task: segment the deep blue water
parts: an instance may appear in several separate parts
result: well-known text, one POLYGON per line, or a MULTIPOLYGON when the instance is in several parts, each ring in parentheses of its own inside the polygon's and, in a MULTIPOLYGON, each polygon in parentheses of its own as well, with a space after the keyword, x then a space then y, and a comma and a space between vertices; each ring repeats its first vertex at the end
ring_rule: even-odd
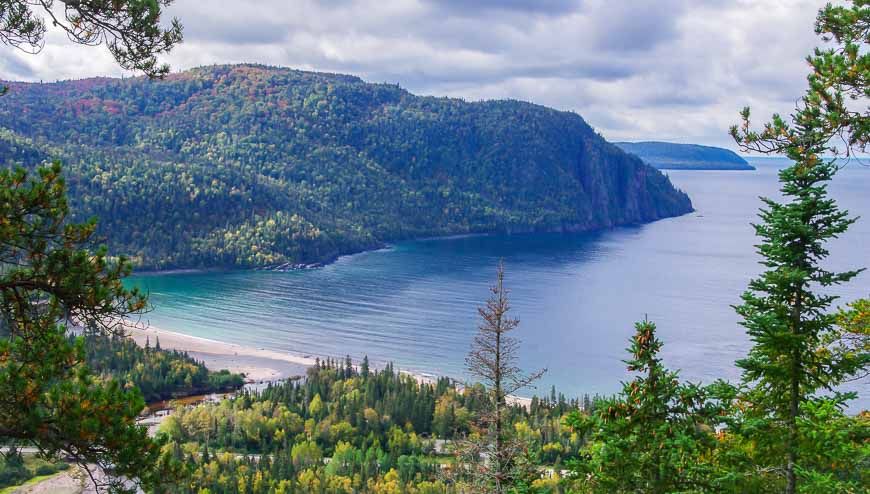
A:
MULTIPOLYGON (((622 362, 634 322, 647 317, 658 324, 666 364, 692 380, 737 379, 734 360, 744 355, 749 343, 732 308, 752 276, 760 271, 752 226, 763 195, 777 195, 776 171, 785 161, 755 158, 756 172, 706 171, 669 171, 672 181, 691 196, 697 212, 645 225, 593 233, 466 237, 402 243, 393 248, 346 257, 322 269, 285 273, 248 271, 181 274, 140 277, 135 280, 150 291, 155 310, 145 317, 156 327, 219 340, 300 354, 361 357, 366 354, 377 364, 392 360, 399 368, 435 375, 463 376, 464 358, 477 325, 477 308, 487 296, 499 259, 504 259, 514 312, 522 321, 516 335, 523 340, 521 363, 526 369, 549 368, 541 387, 555 386, 570 395, 616 392, 626 376, 622 362)), ((845 208, 866 218, 832 246, 832 267, 850 268, 870 265, 870 170, 853 164, 840 172, 830 190, 845 208)), ((836 290, 846 300, 870 295, 870 275, 864 274, 848 286, 836 290)), ((858 384, 864 407, 870 400, 870 384, 858 384)))

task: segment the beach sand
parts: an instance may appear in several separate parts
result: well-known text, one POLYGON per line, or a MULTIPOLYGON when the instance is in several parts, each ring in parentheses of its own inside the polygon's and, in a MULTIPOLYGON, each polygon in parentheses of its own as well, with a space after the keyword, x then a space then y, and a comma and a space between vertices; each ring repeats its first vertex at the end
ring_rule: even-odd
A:
POLYGON ((305 374, 307 368, 315 365, 315 359, 292 355, 270 350, 253 348, 240 345, 186 335, 150 326, 128 325, 126 331, 140 346, 144 346, 147 340, 153 346, 158 338, 162 349, 184 351, 203 363, 211 370, 229 369, 231 372, 244 373, 248 382, 275 381, 305 374))
MULTIPOLYGON (((147 339, 153 346, 159 337, 161 348, 186 352, 196 359, 201 361, 211 370, 229 369, 231 372, 244 373, 248 382, 260 382, 281 380, 296 376, 304 376, 308 367, 315 366, 316 358, 293 355, 265 349, 260 349, 172 332, 152 326, 128 325, 127 332, 140 346, 144 346, 147 339)), ((507 396, 508 403, 529 408, 531 400, 525 397, 507 396)), ((435 378, 399 370, 414 377, 421 383, 435 383, 435 378)))

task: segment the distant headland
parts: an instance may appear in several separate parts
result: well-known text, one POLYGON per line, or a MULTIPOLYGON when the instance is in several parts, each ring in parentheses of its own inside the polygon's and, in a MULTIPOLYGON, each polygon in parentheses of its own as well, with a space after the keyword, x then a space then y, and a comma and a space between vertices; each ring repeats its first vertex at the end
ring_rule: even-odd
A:
POLYGON ((709 146, 652 141, 644 142, 614 142, 614 144, 629 153, 636 155, 648 164, 658 169, 699 170, 754 170, 755 168, 739 155, 727 149, 709 146))

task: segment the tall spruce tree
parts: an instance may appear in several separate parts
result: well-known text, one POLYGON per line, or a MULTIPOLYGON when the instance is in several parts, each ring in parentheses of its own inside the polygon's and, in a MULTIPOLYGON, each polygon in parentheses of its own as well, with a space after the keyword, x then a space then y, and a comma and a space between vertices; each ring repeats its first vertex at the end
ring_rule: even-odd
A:
POLYGON ((754 226, 761 241, 758 249, 767 270, 751 282, 740 306, 736 309, 754 344, 746 357, 736 363, 743 371, 745 428, 770 460, 775 471, 782 471, 785 478, 785 493, 797 493, 801 440, 798 423, 805 418, 804 406, 818 398, 818 391, 829 393, 836 404, 842 406, 855 393, 839 393, 836 388, 845 379, 861 371, 867 364, 866 355, 831 351, 830 340, 838 335, 837 316, 831 309, 837 297, 829 294, 825 288, 853 279, 860 271, 831 272, 823 264, 828 255, 827 242, 845 232, 854 221, 827 196, 827 184, 837 170, 835 163, 818 157, 823 148, 812 142, 812 127, 799 125, 810 139, 787 150, 795 164, 779 172, 784 202, 763 198, 766 207, 760 214, 762 222, 754 226))
POLYGON ((837 351, 842 333, 837 327, 837 316, 831 309, 836 299, 827 289, 855 278, 859 270, 834 272, 826 269, 827 243, 845 232, 854 221, 828 195, 827 186, 839 167, 824 155, 851 155, 852 150, 866 148, 868 126, 866 102, 869 57, 860 47, 867 45, 870 14, 866 1, 853 1, 851 6, 828 6, 821 11, 815 29, 838 45, 826 50, 818 49, 807 60, 813 70, 808 77, 809 87, 789 121, 777 115, 759 131, 751 130, 749 108, 742 110, 743 126, 731 128, 732 135, 744 150, 780 154, 792 159, 793 165, 779 172, 783 200, 763 199, 764 206, 755 229, 761 241, 757 249, 767 270, 752 282, 737 309, 754 344, 747 357, 736 362, 743 371, 742 432, 752 438, 757 459, 766 458, 765 465, 758 465, 758 471, 782 475, 785 493, 799 492, 801 478, 810 478, 820 465, 802 453, 803 432, 813 433, 801 425, 811 421, 810 411, 827 402, 839 410, 855 394, 838 392, 838 384, 867 368, 868 353, 837 351), (832 144, 836 137, 848 147, 839 152, 832 144))

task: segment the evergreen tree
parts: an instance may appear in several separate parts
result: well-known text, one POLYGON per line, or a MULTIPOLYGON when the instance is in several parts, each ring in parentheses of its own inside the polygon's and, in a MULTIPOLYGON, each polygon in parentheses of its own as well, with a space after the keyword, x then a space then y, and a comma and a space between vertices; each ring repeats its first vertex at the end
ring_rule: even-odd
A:
POLYGON ((793 160, 793 165, 779 172, 783 200, 762 199, 765 205, 755 229, 761 240, 758 250, 767 271, 752 281, 737 310, 754 344, 747 357, 737 362, 743 370, 744 392, 740 403, 741 415, 736 431, 753 440, 754 461, 759 472, 781 472, 786 494, 801 491, 800 479, 812 478, 817 470, 838 471, 837 463, 822 465, 804 453, 804 435, 814 433, 800 425, 808 421, 808 412, 826 402, 840 410, 854 394, 837 392, 838 385, 867 368, 868 352, 839 351, 842 347, 836 315, 831 310, 836 299, 827 288, 853 279, 859 271, 832 272, 824 267, 828 252, 825 244, 844 233, 854 221, 827 195, 827 185, 838 169, 835 162, 822 156, 839 154, 831 144, 835 137, 847 143, 846 156, 855 148, 863 151, 868 140, 867 110, 855 111, 851 102, 868 95, 866 82, 870 71, 866 49, 870 12, 865 1, 853 1, 851 6, 828 6, 820 12, 816 30, 838 44, 829 50, 818 49, 808 60, 814 71, 808 76, 809 88, 789 121, 777 115, 758 132, 751 129, 749 108, 742 110, 743 126, 731 128, 731 133, 744 150, 782 154, 793 160))
POLYGON ((145 308, 146 300, 138 291, 125 289, 120 280, 130 272, 130 266, 123 257, 111 262, 104 249, 89 250, 88 245, 94 232, 95 222, 79 225, 66 223, 68 209, 60 165, 56 163, 38 170, 36 177, 29 176, 24 170, 0 170, 0 257, 4 265, 0 279, 0 407, 0 441, 7 444, 36 446, 48 457, 63 455, 83 465, 113 466, 119 474, 141 479, 147 484, 159 481, 151 472, 160 450, 147 436, 147 431, 134 421, 145 405, 139 392, 123 390, 115 380, 100 381, 86 368, 83 337, 69 338, 69 327, 75 324, 107 333, 119 333, 124 318, 145 308))
POLYGON ((138 388, 146 402, 158 401, 188 394, 201 394, 234 390, 242 387, 244 383, 244 376, 226 371, 209 371, 203 363, 197 361, 186 353, 175 351, 163 351, 156 346, 150 350, 139 346, 130 338, 113 335, 108 337, 97 332, 85 331, 84 338, 86 363, 93 372, 104 378, 113 378, 118 380, 120 385, 126 388, 134 386, 138 388))
POLYGON ((369 376, 370 370, 369 365, 369 361, 367 355, 365 355, 362 362, 360 372, 361 376, 366 380, 369 376))
POLYGON ((716 441, 712 431, 723 408, 710 397, 712 389, 679 382, 678 373, 665 369, 658 355, 663 345, 655 334, 656 326, 651 321, 636 323, 636 333, 631 342, 631 359, 627 361, 628 370, 637 374, 634 380, 624 383, 622 393, 614 398, 598 400, 591 415, 574 410, 566 419, 566 423, 589 436, 590 443, 583 460, 575 462, 575 468, 589 483, 593 492, 662 494, 676 492, 702 492, 710 489, 712 468, 709 462, 701 460, 713 453, 716 441))
MULTIPOLYGON (((145 309, 145 300, 138 291, 124 289, 120 279, 130 273, 130 263, 123 257, 113 262, 104 248, 94 249, 95 220, 82 224, 67 223, 69 208, 59 163, 35 169, 34 177, 21 169, 0 171, 0 263, 0 374, 0 441, 11 445, 26 444, 35 446, 47 457, 64 455, 86 468, 112 466, 114 472, 153 487, 167 479, 154 474, 160 449, 134 421, 144 405, 140 393, 122 389, 115 380, 96 380, 85 365, 83 338, 69 338, 69 327, 75 325, 105 333, 118 334, 122 318, 145 309)), ((168 66, 158 64, 156 57, 181 42, 181 25, 174 19, 168 29, 160 27, 160 15, 172 0, 127 0, 110 2, 91 0, 69 2, 9 0, 0 0, 0 43, 34 52, 41 50, 46 31, 45 15, 53 27, 63 30, 72 41, 86 45, 105 44, 120 65, 158 78, 168 72, 168 66)), ((108 487, 123 491, 128 485, 109 476, 108 487)), ((0 96, 9 89, 0 86, 0 96)))
POLYGON ((748 404, 746 414, 747 426, 774 463, 779 456, 785 475, 785 492, 796 493, 800 451, 799 422, 804 416, 803 406, 814 400, 818 391, 833 393, 832 399, 840 406, 855 395, 836 393, 836 386, 866 366, 867 354, 832 352, 827 345, 837 333, 837 317, 830 309, 837 297, 823 292, 824 288, 851 280, 859 271, 831 272, 822 266, 828 254, 825 243, 843 233, 853 221, 827 195, 826 185, 836 171, 836 164, 818 158, 821 147, 795 145, 788 154, 796 163, 780 173, 783 194, 788 202, 764 201, 767 206, 761 213, 762 222, 755 229, 762 240, 759 251, 768 270, 750 283, 750 290, 743 295, 743 304, 736 308, 754 344, 746 358, 736 362, 743 371, 743 383, 747 389, 741 400, 748 404))
POLYGON ((349 378, 353 376, 354 374, 354 370, 352 361, 350 356, 348 355, 347 355, 345 360, 344 369, 344 376, 345 378, 349 378))

